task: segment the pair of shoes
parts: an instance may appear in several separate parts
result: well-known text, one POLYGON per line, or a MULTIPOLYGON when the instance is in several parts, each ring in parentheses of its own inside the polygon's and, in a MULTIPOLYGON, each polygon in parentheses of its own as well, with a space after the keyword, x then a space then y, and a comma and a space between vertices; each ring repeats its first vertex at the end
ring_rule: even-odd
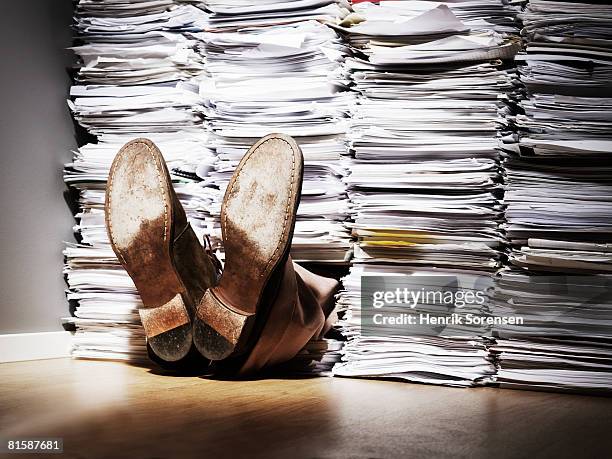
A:
POLYGON ((188 221, 183 208, 175 194, 167 167, 159 150, 149 139, 136 139, 129 142, 118 153, 110 169, 105 206, 106 224, 112 247, 120 262, 131 277, 141 297, 144 306, 139 311, 147 339, 147 345, 151 358, 165 367, 176 368, 206 359, 213 361, 234 360, 248 354, 261 333, 280 281, 283 267, 288 258, 303 178, 303 156, 297 144, 291 137, 280 134, 271 134, 261 139, 250 148, 237 167, 225 193, 221 213, 221 224, 225 255, 225 267, 220 275, 220 264, 209 248, 202 247, 188 221))

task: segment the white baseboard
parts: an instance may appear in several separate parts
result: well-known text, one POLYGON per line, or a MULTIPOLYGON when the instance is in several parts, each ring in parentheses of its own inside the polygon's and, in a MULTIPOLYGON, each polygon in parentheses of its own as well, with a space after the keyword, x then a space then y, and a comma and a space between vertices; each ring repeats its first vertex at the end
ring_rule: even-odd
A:
POLYGON ((6 334, 0 335, 0 363, 14 362, 19 361, 48 359, 66 357, 70 357, 71 345, 71 333, 66 331, 60 331, 56 332, 23 333, 15 334, 6 334))

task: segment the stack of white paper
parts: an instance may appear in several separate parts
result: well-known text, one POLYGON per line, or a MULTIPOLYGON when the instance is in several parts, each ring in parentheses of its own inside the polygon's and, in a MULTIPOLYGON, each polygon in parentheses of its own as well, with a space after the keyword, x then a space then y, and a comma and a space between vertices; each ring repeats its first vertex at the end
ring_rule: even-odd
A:
POLYGON ((483 10, 481 18, 474 23, 474 9, 469 16, 464 13, 465 23, 456 15, 466 11, 458 5, 467 5, 472 2, 443 3, 437 2, 403 2, 387 1, 380 4, 362 3, 353 6, 355 12, 347 17, 338 28, 348 34, 349 41, 353 46, 361 48, 368 57, 369 62, 376 65, 415 64, 428 64, 479 61, 497 59, 512 58, 520 47, 519 41, 508 39, 507 34, 499 32, 515 32, 511 19, 516 12, 512 9, 492 1, 487 3, 498 12, 505 25, 499 27, 492 19, 489 23, 485 18, 491 19, 487 10, 483 10))
POLYGON ((67 244, 65 273, 76 326, 75 357, 144 360, 146 349, 137 311, 141 303, 133 284, 114 256, 104 227, 104 195, 109 166, 119 147, 134 137, 148 137, 161 146, 181 201, 200 239, 210 235, 221 251, 219 216, 223 192, 241 156, 257 138, 275 131, 295 136, 305 155, 305 179, 292 250, 294 260, 344 265, 354 251, 354 261, 338 299, 347 346, 332 339, 313 341, 284 369, 307 374, 332 372, 338 376, 379 377, 458 386, 479 385, 494 381, 505 387, 602 392, 612 390, 612 297, 612 167, 608 157, 612 149, 612 36, 612 7, 606 5, 532 0, 522 16, 527 49, 519 56, 520 80, 510 61, 519 48, 513 3, 496 0, 365 2, 350 6, 342 0, 209 0, 205 2, 169 0, 82 0, 77 4, 75 51, 82 61, 69 102, 76 120, 97 138, 74 152, 74 161, 66 167, 65 180, 79 192, 78 244, 67 244), (411 278, 452 275, 468 283, 484 282, 493 293, 489 303, 461 311, 496 317, 521 317, 525 323, 492 327, 497 341, 452 325, 436 335, 394 334, 392 329, 362 325, 362 276, 399 276, 411 278))
POLYGON ((524 324, 497 326, 495 332, 497 341, 491 350, 499 366, 496 378, 502 387, 589 392, 612 392, 612 361, 610 357, 612 329, 612 275, 606 274, 572 276, 564 275, 531 275, 525 271, 507 269, 501 272, 496 288, 496 299, 492 310, 495 314, 523 318, 524 324))
POLYGON ((125 360, 143 361, 147 358, 144 336, 137 310, 142 304, 132 281, 119 264, 110 246, 100 244, 93 246, 86 244, 68 244, 64 252, 68 261, 65 272, 70 289, 67 294, 68 299, 78 302, 73 320, 76 325, 77 331, 73 340, 73 356, 88 358, 107 358, 125 360))
POLYGON ((360 96, 353 116, 351 143, 355 158, 347 181, 354 222, 351 229, 357 239, 354 264, 344 282, 345 290, 340 296, 340 303, 349 310, 343 325, 350 340, 343 364, 334 368, 337 375, 391 377, 423 382, 457 385, 479 384, 489 380, 494 368, 487 357, 485 341, 478 336, 440 336, 390 337, 359 331, 360 275, 365 272, 369 275, 412 275, 421 271, 439 274, 477 273, 490 277, 500 266, 502 206, 499 200, 502 190, 498 145, 500 132, 506 125, 502 95, 512 89, 513 72, 496 59, 511 57, 519 47, 510 22, 515 10, 496 2, 487 2, 479 18, 474 2, 382 2, 380 6, 367 3, 354 5, 355 13, 347 17, 339 27, 353 46, 356 56, 346 61, 354 87, 360 96))
POLYGON ((506 181, 506 230, 511 246, 509 260, 512 267, 502 272, 496 311, 524 316, 525 326, 500 329, 501 338, 494 350, 499 355, 500 365, 498 380, 503 386, 588 391, 612 390, 612 361, 608 358, 612 344, 610 284, 612 269, 612 117, 610 110, 612 103, 612 5, 532 0, 522 15, 527 50, 517 56, 521 81, 527 91, 520 99, 520 112, 514 120, 519 136, 504 138, 506 181))
POLYGON ((347 90, 342 65, 347 49, 336 32, 315 19, 332 21, 346 14, 341 1, 309 1, 268 1, 256 4, 239 1, 222 1, 206 2, 205 7, 211 14, 209 32, 192 34, 198 40, 207 60, 207 75, 201 79, 200 93, 206 100, 206 115, 218 161, 205 179, 212 205, 208 210, 210 224, 215 228, 213 242, 221 243, 219 219, 222 198, 232 173, 245 152, 258 138, 270 133, 279 132, 294 136, 305 156, 305 176, 291 253, 294 261, 346 263, 350 253, 350 237, 344 223, 349 214, 348 199, 342 178, 347 174, 346 134, 349 126, 348 113, 354 95, 347 90))
POLYGON ((248 0, 207 0, 198 2, 200 6, 211 12, 209 29, 213 31, 229 31, 242 30, 253 27, 260 28, 304 21, 334 22, 338 19, 344 17, 349 7, 349 0, 263 0, 255 2, 248 0))
MULTIPOLYGON (((452 270, 448 269, 440 270, 433 267, 415 267, 404 264, 366 264, 356 263, 351 269, 350 274, 343 279, 344 290, 340 294, 338 308, 345 313, 341 328, 348 340, 343 350, 343 362, 335 365, 332 372, 335 376, 390 378, 415 382, 465 387, 485 384, 491 381, 495 372, 495 367, 487 349, 488 340, 451 326, 436 335, 414 334, 408 328, 405 332, 397 327, 386 329, 382 326, 362 322, 362 281, 369 276, 409 276, 417 286, 422 285, 418 278, 454 275, 459 282, 470 286, 483 281, 482 272, 463 269, 452 270)), ((463 313, 480 314, 480 307, 463 309, 463 313)), ((487 288, 493 285, 493 279, 486 278, 487 288)), ((419 310, 424 311, 421 304, 419 310)))
MULTIPOLYGON (((105 188, 112 159, 123 144, 137 137, 146 137, 157 143, 168 165, 177 194, 200 241, 212 234, 218 235, 217 221, 223 189, 238 161, 256 137, 272 132, 288 132, 298 137, 308 164, 294 258, 343 263, 350 248, 348 231, 343 224, 349 212, 343 180, 347 167, 343 164, 347 112, 351 94, 343 90, 344 78, 339 70, 345 48, 333 30, 311 19, 335 20, 344 11, 337 2, 327 1, 322 9, 311 5, 288 9, 301 15, 298 23, 282 26, 283 21, 258 33, 251 32, 210 34, 209 17, 213 16, 217 28, 219 14, 184 2, 159 0, 122 0, 101 2, 82 0, 76 5, 75 28, 77 32, 75 50, 80 62, 69 104, 76 120, 96 138, 75 151, 72 163, 65 166, 65 181, 79 194, 76 231, 79 244, 67 243, 65 272, 73 316, 68 320, 75 324, 74 357, 145 360, 146 352, 144 336, 137 310, 142 305, 134 285, 113 254, 104 223, 105 188), (226 67, 213 64, 211 74, 224 76, 216 80, 207 73, 206 54, 209 47, 223 50, 225 37, 229 40, 228 51, 238 59, 226 67), (250 53, 255 53, 253 72, 263 71, 260 91, 249 95, 248 86, 258 82, 255 74, 240 75, 250 53), (278 88, 289 80, 291 84, 283 96, 278 88), (214 85, 226 87, 217 98, 214 85), (305 81, 312 81, 311 92, 307 92, 305 81)), ((339 359, 337 340, 317 340, 310 343, 288 367, 296 373, 324 373, 339 359)))
POLYGON ((141 303, 133 283, 116 259, 110 246, 104 222, 104 198, 109 169, 113 158, 122 145, 135 137, 146 137, 157 143, 167 160, 178 194, 198 234, 202 237, 207 233, 201 211, 208 203, 197 175, 206 171, 215 159, 214 152, 209 146, 209 136, 204 128, 204 104, 199 92, 198 76, 204 72, 205 57, 198 51, 197 40, 187 34, 203 30, 208 14, 193 6, 170 1, 111 1, 101 2, 84 0, 77 3, 75 16, 76 46, 72 48, 79 58, 80 66, 70 93, 69 105, 77 121, 96 137, 95 141, 82 146, 74 154, 73 162, 65 167, 65 182, 79 192, 79 208, 75 228, 80 244, 67 244, 65 273, 69 287, 68 298, 77 304, 72 321, 77 327, 74 343, 74 356, 81 357, 139 360, 145 358, 146 350, 137 310, 141 303))
POLYGON ((428 0, 383 0, 379 2, 380 8, 373 8, 368 4, 356 6, 357 13, 362 16, 378 18, 387 22, 395 16, 394 22, 399 23, 406 21, 441 5, 447 6, 468 30, 475 31, 487 31, 492 30, 503 33, 503 32, 516 33, 516 10, 508 8, 501 8, 499 0, 442 1, 428 0))
POLYGON ((521 80, 527 90, 527 96, 519 103, 523 111, 515 120, 519 133, 518 142, 507 140, 508 157, 505 163, 508 186, 505 199, 507 206, 507 233, 514 245, 511 257, 512 264, 536 270, 554 270, 566 272, 610 272, 612 266, 606 243, 612 239, 612 167, 609 160, 612 149, 612 86, 609 79, 612 74, 612 30, 612 7, 607 5, 534 0, 521 16, 525 26, 523 33, 527 40, 526 52, 517 56, 521 80))

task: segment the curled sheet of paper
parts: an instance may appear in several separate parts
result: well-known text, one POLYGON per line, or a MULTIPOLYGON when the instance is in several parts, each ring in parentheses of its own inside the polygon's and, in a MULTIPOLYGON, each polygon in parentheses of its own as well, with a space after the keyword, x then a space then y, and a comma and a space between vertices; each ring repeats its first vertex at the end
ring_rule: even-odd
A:
POLYGON ((389 15, 376 15, 371 18, 366 14, 363 16, 364 20, 353 25, 349 28, 350 33, 357 34, 375 36, 404 36, 437 34, 448 33, 456 33, 469 31, 469 28, 455 16, 448 6, 442 4, 434 8, 412 17, 389 15))

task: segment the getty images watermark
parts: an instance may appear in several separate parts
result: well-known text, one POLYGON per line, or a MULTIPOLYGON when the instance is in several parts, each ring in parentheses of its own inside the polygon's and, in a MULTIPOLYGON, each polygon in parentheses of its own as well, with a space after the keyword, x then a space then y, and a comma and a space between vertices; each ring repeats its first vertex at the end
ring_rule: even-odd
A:
POLYGON ((585 304, 589 310, 612 302, 612 290, 609 280, 602 280, 595 276, 572 277, 558 276, 542 276, 534 280, 519 282, 486 276, 472 275, 444 275, 416 276, 363 276, 361 284, 361 327, 363 336, 413 336, 417 335, 440 336, 492 336, 502 334, 518 334, 527 333, 543 324, 550 328, 558 327, 561 332, 566 324, 571 324, 573 315, 578 311, 585 311, 585 304))

